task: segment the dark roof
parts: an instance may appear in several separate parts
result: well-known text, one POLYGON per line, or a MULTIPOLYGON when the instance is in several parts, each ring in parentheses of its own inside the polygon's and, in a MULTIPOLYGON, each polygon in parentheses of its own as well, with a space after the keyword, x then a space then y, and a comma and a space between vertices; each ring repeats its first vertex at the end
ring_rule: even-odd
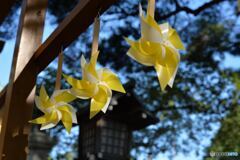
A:
POLYGON ((103 118, 115 120, 126 124, 133 130, 138 130, 147 127, 148 125, 155 124, 160 121, 159 120, 159 119, 155 117, 149 112, 145 109, 136 97, 132 92, 130 92, 126 94, 115 93, 113 97, 110 106, 114 106, 109 108, 112 108, 112 110, 108 110, 106 114, 100 113, 96 116, 93 119, 89 120, 89 107, 86 107, 79 110, 78 115, 78 120, 81 125, 81 122, 94 121, 99 120, 97 119, 103 118))

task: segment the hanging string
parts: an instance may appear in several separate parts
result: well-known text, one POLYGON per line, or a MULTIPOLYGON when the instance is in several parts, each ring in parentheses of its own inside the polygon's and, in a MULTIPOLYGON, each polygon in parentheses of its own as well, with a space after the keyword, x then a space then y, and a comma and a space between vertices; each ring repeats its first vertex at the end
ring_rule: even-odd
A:
POLYGON ((99 35, 100 25, 100 21, 99 17, 96 17, 94 21, 94 26, 93 37, 92 50, 92 54, 96 53, 98 50, 98 45, 99 35))
POLYGON ((147 14, 153 17, 154 19, 155 7, 155 0, 148 0, 148 5, 147 14))
POLYGON ((60 54, 59 52, 58 61, 58 65, 56 79, 55 86, 55 90, 59 90, 61 87, 61 80, 62 72, 63 58, 63 52, 62 48, 60 54))

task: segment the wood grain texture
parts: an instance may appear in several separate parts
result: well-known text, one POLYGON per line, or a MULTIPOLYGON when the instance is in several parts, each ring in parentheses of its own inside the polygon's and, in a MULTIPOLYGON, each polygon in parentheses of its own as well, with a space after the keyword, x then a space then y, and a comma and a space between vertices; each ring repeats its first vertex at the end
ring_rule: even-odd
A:
MULTIPOLYGON (((118 0, 97 0, 99 1, 91 0, 83 0, 85 1, 80 1, 79 3, 73 10, 63 21, 48 38, 37 50, 35 53, 28 62, 27 64, 19 75, 20 76, 24 77, 27 73, 27 68, 31 67, 37 64, 38 68, 38 73, 42 71, 47 66, 57 57, 62 48, 63 50, 70 44, 82 33, 93 23, 96 16, 100 15, 118 0)), ((4 100, 4 98, 0 95, 0 108, 2 107, 1 104, 4 100)), ((0 94, 4 95, 3 96, 6 94, 4 92, 0 94)), ((18 78, 21 79, 19 78, 21 77, 16 77, 16 81, 18 78)))
POLYGON ((77 5, 50 36, 49 37, 38 49, 32 59, 32 63, 38 63, 39 68, 39 72, 43 70, 46 66, 56 58, 61 50, 61 48, 64 49, 69 45, 75 40, 76 40, 81 33, 82 33, 93 23, 96 16, 101 14, 118 0, 83 0, 85 1, 80 1, 77 5))
POLYGON ((30 68, 28 68, 29 72, 24 77, 24 79, 20 79, 17 84, 15 81, 33 55, 35 51, 41 44, 42 37, 43 33, 45 14, 47 6, 47 0, 24 0, 23 2, 19 25, 16 41, 12 65, 9 82, 8 86, 6 90, 6 96, 3 108, 1 109, 2 115, 2 126, 0 136, 0 160, 26 159, 27 153, 28 139, 28 135, 30 127, 28 123, 29 119, 31 119, 35 92, 35 86, 37 74, 37 67, 38 66, 34 65, 30 68))
POLYGON ((40 17, 36 18, 27 17, 26 13, 35 15, 35 9, 39 9, 39 5, 43 7, 42 3, 47 0, 36 1, 38 0, 24 0, 25 4, 23 8, 19 30, 15 49, 10 81, 6 92, 1 92, 0 101, 4 101, 2 97, 6 97, 2 110, 4 114, 3 117, 3 124, 0 139, 0 160, 25 159, 28 151, 27 143, 29 128, 28 120, 31 119, 33 102, 35 91, 35 83, 37 75, 41 71, 56 58, 61 49, 65 48, 70 44, 93 23, 96 16, 102 13, 118 0, 85 0, 80 2, 41 46, 38 45, 41 31, 41 22, 44 18, 43 13, 45 13, 43 8, 37 12, 40 17), (28 6, 39 3, 41 4, 35 5, 28 11, 28 6), (22 56, 23 52, 28 54, 27 57, 22 56), (35 45, 30 42, 28 41, 36 41, 35 45), (24 32, 25 29, 30 32, 24 32), (34 47, 38 48, 36 52, 34 47), (34 26, 34 29, 30 28, 34 26))

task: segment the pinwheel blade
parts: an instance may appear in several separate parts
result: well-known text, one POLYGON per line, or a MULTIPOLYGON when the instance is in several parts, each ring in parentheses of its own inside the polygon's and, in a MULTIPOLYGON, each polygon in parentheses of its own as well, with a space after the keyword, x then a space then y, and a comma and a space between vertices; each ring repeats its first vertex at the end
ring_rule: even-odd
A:
POLYGON ((62 102, 62 101, 66 103, 69 103, 76 99, 76 96, 72 95, 74 94, 71 94, 70 90, 58 90, 54 92, 53 98, 55 101, 55 102, 59 103, 57 102, 62 102))
POLYGON ((73 121, 72 114, 71 112, 67 111, 61 111, 62 117, 62 122, 68 133, 72 132, 71 131, 73 121))
POLYGON ((104 81, 109 87, 111 89, 115 91, 122 92, 122 93, 126 93, 126 92, 121 83, 121 82, 117 76, 117 75, 112 72, 108 69, 104 68, 103 70, 102 68, 102 81, 104 81))
POLYGON ((183 50, 185 50, 184 44, 183 43, 180 38, 180 37, 176 31, 174 28, 173 30, 170 26, 169 36, 169 40, 173 45, 176 49, 183 50))
POLYGON ((90 119, 92 118, 101 111, 104 111, 102 112, 106 113, 108 107, 112 96, 112 93, 110 89, 106 88, 106 86, 100 86, 99 89, 98 93, 92 98, 90 108, 90 119))

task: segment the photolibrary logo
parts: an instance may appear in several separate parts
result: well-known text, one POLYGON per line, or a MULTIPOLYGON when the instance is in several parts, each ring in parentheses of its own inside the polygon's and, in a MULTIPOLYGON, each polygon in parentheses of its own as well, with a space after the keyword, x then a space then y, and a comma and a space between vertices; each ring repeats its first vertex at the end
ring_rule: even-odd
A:
POLYGON ((238 152, 211 152, 209 153, 210 157, 235 157, 239 155, 238 152))
POLYGON ((210 152, 210 157, 215 157, 215 152, 210 152))

